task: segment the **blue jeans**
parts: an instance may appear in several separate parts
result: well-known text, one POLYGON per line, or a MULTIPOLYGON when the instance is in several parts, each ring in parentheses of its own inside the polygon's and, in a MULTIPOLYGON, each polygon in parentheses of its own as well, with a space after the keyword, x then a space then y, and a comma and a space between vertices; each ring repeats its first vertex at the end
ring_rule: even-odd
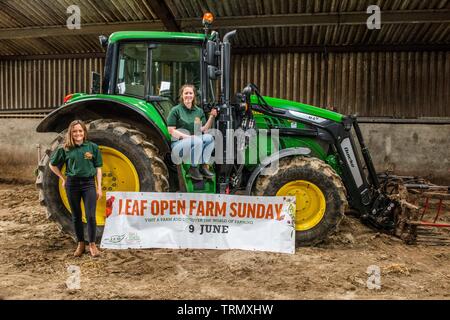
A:
POLYGON ((207 164, 210 160, 212 152, 214 148, 214 137, 210 134, 202 134, 204 135, 193 136, 173 142, 171 146, 172 148, 172 159, 175 164, 181 164, 181 162, 190 162, 191 166, 195 167, 199 164, 207 164))

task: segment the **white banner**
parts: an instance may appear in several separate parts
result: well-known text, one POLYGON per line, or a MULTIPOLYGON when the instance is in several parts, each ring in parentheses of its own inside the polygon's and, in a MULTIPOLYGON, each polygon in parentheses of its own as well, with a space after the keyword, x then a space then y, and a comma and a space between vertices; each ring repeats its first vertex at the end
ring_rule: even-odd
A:
POLYGON ((219 249, 237 249, 291 253, 295 253, 295 197, 263 197, 214 194, 168 193, 116 192, 107 192, 107 217, 101 243, 102 248, 116 249, 139 248, 164 248, 219 249))

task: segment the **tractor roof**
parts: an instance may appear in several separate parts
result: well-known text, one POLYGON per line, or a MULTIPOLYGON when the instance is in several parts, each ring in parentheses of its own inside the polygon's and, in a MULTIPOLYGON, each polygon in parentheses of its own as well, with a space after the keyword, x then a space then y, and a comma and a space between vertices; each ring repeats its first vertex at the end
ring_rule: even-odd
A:
POLYGON ((109 39, 109 43, 113 43, 124 40, 136 40, 140 39, 144 40, 159 39, 185 40, 196 41, 203 41, 206 35, 202 34, 192 33, 170 32, 148 31, 122 31, 120 32, 116 32, 110 35, 109 39))

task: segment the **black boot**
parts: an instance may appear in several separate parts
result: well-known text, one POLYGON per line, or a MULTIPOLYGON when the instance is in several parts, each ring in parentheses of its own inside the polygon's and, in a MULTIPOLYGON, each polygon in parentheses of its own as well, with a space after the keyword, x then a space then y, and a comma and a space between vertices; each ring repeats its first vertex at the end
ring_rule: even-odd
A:
POLYGON ((192 167, 192 165, 189 169, 189 174, 192 180, 196 180, 199 181, 203 180, 203 176, 202 175, 199 171, 198 167, 192 167))
POLYGON ((209 170, 208 166, 207 164, 203 164, 200 168, 200 172, 204 177, 208 179, 212 179, 214 177, 214 173, 210 171, 209 170))

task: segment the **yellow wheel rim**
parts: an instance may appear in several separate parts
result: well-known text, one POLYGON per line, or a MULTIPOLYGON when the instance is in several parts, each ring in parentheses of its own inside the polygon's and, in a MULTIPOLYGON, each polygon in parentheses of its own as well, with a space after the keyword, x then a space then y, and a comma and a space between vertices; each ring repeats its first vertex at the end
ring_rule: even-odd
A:
MULTIPOLYGON (((102 186, 103 196, 97 201, 96 214, 96 218, 97 226, 104 226, 106 215, 106 192, 123 191, 139 191, 140 187, 138 174, 134 166, 128 158, 122 153, 115 149, 104 146, 99 146, 103 158, 102 177, 102 186)), ((62 186, 61 179, 59 182, 59 192, 63 202, 68 211, 71 212, 65 189, 62 186)), ((82 218, 84 223, 86 223, 86 219, 84 209, 84 205, 82 205, 82 218)), ((64 165, 60 171, 65 175, 66 166, 64 165)))
POLYGON ((300 180, 296 180, 286 184, 279 189, 276 196, 296 196, 296 216, 295 220, 296 224, 296 231, 302 231, 309 230, 318 224, 323 218, 326 208, 326 201, 323 192, 314 184, 308 181, 300 180))

